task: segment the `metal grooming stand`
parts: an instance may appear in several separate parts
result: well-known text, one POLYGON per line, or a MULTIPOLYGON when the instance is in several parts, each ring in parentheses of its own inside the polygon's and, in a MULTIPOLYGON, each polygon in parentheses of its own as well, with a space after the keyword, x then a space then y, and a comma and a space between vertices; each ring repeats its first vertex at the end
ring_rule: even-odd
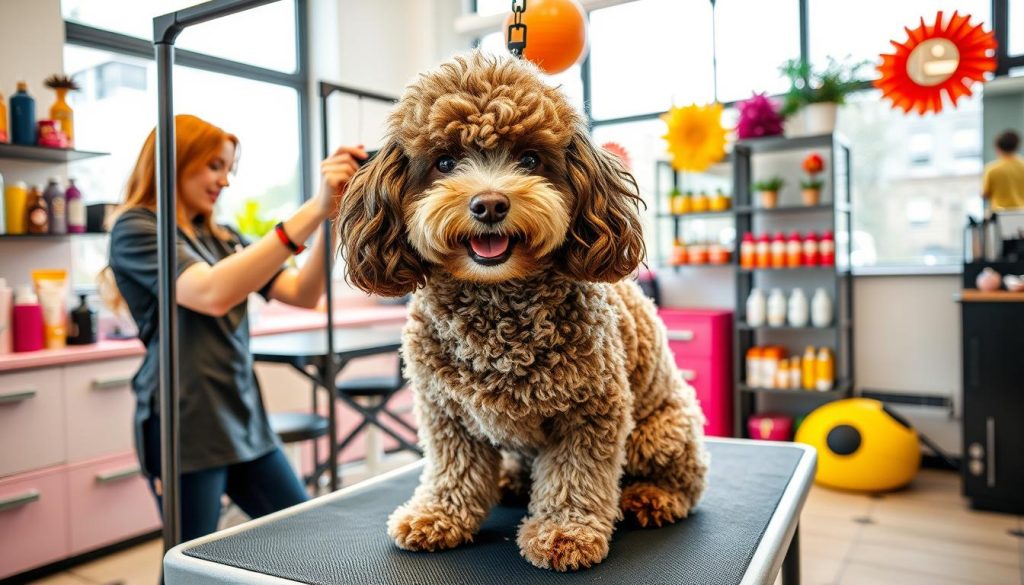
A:
MULTIPOLYGON (((272 3, 278 0, 213 0, 189 8, 155 17, 153 21, 153 39, 157 69, 158 119, 156 135, 158 252, 159 381, 161 432, 161 465, 164 550, 169 550, 180 542, 180 533, 179 420, 177 306, 175 291, 176 259, 175 134, 172 75, 175 54, 174 43, 180 33, 191 26, 272 3)), ((331 255, 330 220, 324 223, 324 244, 327 250, 325 261, 327 296, 331 300, 331 255)), ((327 330, 328 348, 333 356, 333 316, 330 305, 327 314, 327 330)), ((337 486, 337 470, 332 465, 331 474, 332 490, 337 486)), ((329 359, 328 372, 336 372, 333 361, 329 359)))

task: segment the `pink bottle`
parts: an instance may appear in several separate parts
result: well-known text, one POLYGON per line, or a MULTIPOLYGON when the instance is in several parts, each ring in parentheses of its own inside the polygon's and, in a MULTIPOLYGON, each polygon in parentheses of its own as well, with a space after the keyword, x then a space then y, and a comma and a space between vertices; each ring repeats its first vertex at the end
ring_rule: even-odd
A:
POLYGON ((44 324, 41 306, 35 293, 28 287, 23 287, 18 289, 14 302, 12 325, 14 338, 13 344, 15 352, 25 352, 41 350, 44 346, 44 324))

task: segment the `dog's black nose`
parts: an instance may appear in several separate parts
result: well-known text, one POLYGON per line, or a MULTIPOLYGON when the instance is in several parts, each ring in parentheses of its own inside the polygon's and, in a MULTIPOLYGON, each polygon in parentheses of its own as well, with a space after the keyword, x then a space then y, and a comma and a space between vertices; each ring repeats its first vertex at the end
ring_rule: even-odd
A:
POLYGON ((498 222, 502 220, 507 216, 510 206, 510 200, 504 195, 499 193, 489 192, 474 196, 471 200, 469 205, 470 211, 474 217, 481 222, 490 224, 498 222))

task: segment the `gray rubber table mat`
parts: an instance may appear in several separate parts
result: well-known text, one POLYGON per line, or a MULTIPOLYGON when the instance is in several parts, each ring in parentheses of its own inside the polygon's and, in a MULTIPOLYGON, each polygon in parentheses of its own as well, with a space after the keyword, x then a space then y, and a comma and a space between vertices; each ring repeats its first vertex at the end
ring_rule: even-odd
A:
POLYGON ((515 540, 516 529, 525 512, 525 508, 496 507, 471 545, 436 553, 412 553, 396 548, 385 533, 386 517, 410 496, 418 481, 418 470, 369 489, 280 520, 185 550, 184 555, 309 584, 507 584, 549 583, 672 584, 738 584, 801 456, 801 450, 783 445, 750 447, 742 444, 720 443, 708 445, 712 455, 709 486, 701 502, 689 518, 669 527, 644 529, 622 522, 615 533, 608 558, 598 566, 571 574, 537 569, 520 557, 515 540))

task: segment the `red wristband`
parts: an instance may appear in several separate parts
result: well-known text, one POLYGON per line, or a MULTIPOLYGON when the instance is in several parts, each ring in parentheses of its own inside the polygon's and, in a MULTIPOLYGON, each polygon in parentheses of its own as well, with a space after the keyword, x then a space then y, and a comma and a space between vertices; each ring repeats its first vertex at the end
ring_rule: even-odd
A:
POLYGON ((301 253, 305 250, 305 246, 301 244, 297 244, 291 240, 285 231, 283 222, 279 222, 274 229, 280 241, 291 251, 293 255, 297 255, 301 253))

